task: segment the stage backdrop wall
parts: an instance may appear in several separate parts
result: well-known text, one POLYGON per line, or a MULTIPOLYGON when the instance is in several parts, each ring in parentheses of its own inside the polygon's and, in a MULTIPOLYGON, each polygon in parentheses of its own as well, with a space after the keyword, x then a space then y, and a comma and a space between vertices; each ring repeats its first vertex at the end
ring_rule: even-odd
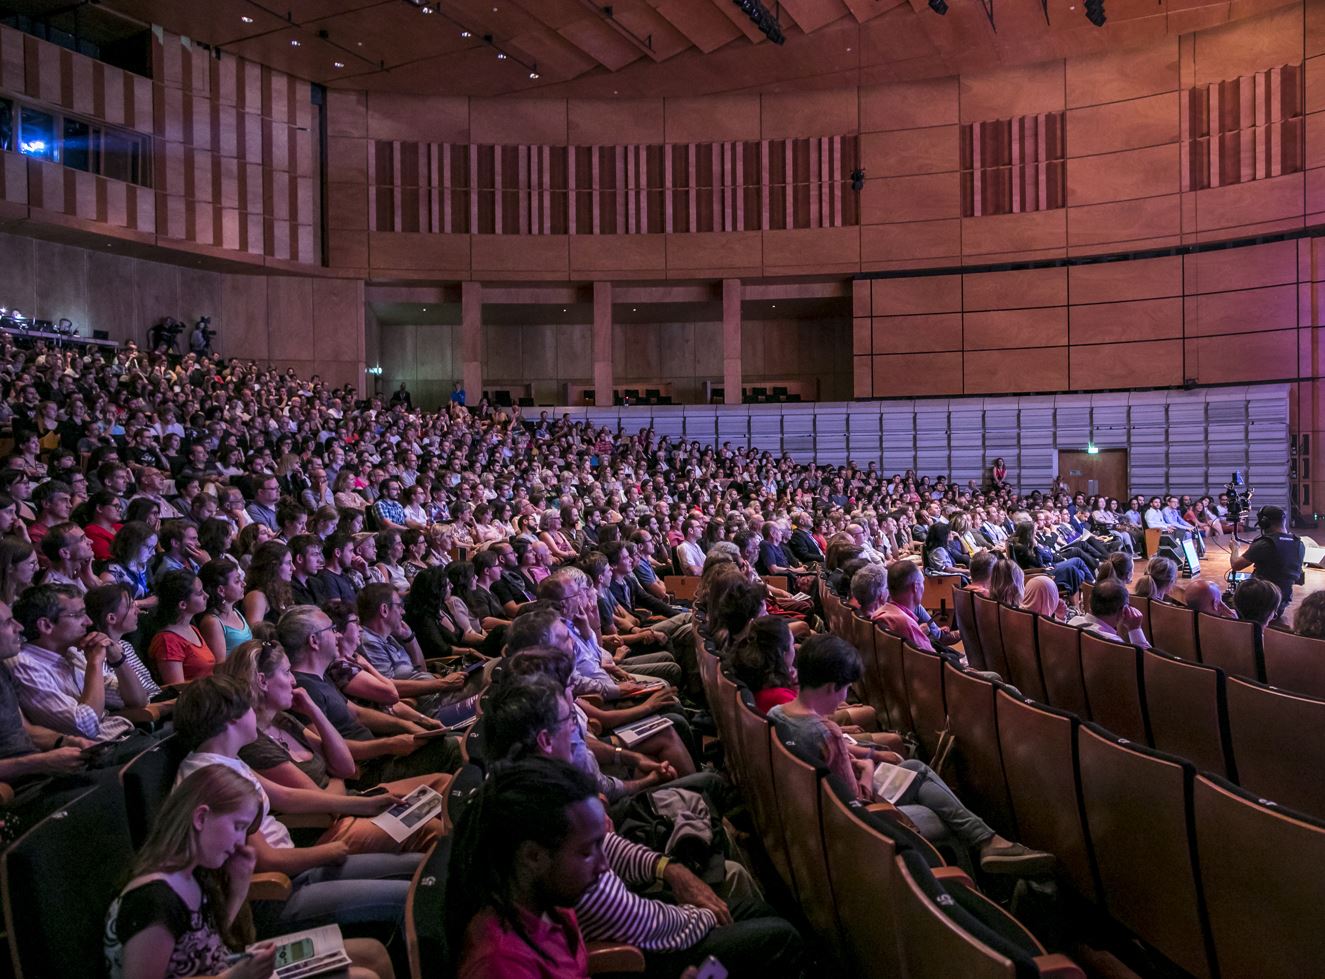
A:
POLYGON ((1128 449, 1129 485, 1134 493, 1216 494, 1235 470, 1242 470, 1256 491, 1255 503, 1287 505, 1289 494, 1289 385, 1272 384, 1184 390, 1044 396, 895 400, 806 404, 555 409, 629 434, 651 425, 659 436, 789 454, 799 462, 877 464, 886 475, 911 469, 923 476, 945 474, 960 482, 985 480, 993 458, 1004 457, 1012 484, 1024 492, 1047 488, 1056 473, 1059 450, 1082 451, 1092 441, 1101 449, 1128 449))

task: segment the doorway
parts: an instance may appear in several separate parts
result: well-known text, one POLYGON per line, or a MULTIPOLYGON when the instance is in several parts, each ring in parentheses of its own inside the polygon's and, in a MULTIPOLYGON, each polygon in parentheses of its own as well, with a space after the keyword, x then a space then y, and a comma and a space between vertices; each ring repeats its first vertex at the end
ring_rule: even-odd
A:
POLYGON ((1058 451, 1058 470, 1074 495, 1079 492, 1088 495, 1103 495, 1116 498, 1125 503, 1128 490, 1128 449, 1102 449, 1095 453, 1080 451, 1058 451))

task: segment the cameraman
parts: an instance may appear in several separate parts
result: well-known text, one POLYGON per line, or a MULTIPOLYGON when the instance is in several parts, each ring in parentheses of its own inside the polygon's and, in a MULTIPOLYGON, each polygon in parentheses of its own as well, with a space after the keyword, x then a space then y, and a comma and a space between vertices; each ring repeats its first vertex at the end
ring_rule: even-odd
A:
POLYGON ((1272 582, 1279 587, 1282 597, 1278 612, 1280 617, 1290 603, 1294 586, 1304 581, 1303 563, 1305 555, 1305 546, 1299 537, 1287 533, 1285 511, 1278 506, 1268 505, 1261 508, 1257 517, 1257 526, 1262 534, 1250 544, 1242 555, 1238 554, 1234 543, 1229 568, 1237 572, 1251 567, 1253 576, 1272 582))

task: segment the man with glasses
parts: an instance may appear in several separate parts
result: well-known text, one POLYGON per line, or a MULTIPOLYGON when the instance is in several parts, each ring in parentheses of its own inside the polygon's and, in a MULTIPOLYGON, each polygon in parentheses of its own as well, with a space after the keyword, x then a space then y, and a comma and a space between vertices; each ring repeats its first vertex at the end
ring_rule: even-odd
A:
POLYGON ((341 629, 327 613, 312 605, 297 605, 286 611, 277 623, 276 635, 288 655, 297 685, 305 690, 344 739, 361 773, 354 787, 364 787, 425 774, 454 771, 460 766, 461 755, 456 737, 440 737, 421 740, 415 736, 436 728, 436 722, 420 724, 350 702, 327 674, 338 658, 338 646, 343 632, 358 629, 358 616, 348 615, 341 629))
MULTIPOLYGON (((25 590, 13 610, 22 627, 26 641, 17 656, 5 661, 19 687, 20 704, 29 720, 67 736, 74 736, 97 742, 135 741, 133 722, 108 711, 145 706, 149 700, 129 660, 120 653, 119 645, 103 633, 90 631, 92 623, 85 611, 83 595, 71 586, 43 585, 25 590), (118 682, 113 690, 107 681, 112 672, 118 682)), ((114 752, 122 761, 128 758, 127 750, 114 752)))
POLYGON ((280 485, 277 477, 267 474, 259 474, 254 477, 255 499, 247 506, 246 511, 251 521, 265 525, 274 532, 279 532, 276 510, 276 506, 280 498, 280 485))
POLYGON ((360 593, 357 605, 362 632, 361 649, 363 655, 378 672, 392 681, 400 697, 416 698, 416 707, 422 714, 433 715, 442 705, 442 693, 458 690, 465 682, 465 673, 458 673, 441 678, 426 670, 421 649, 413 634, 403 620, 404 603, 394 586, 386 583, 368 584, 360 593))
POLYGON ((69 520, 72 509, 72 501, 71 490, 68 484, 60 480, 52 479, 39 485, 34 492, 32 499, 38 510, 37 519, 30 526, 28 530, 30 541, 37 546, 51 527, 69 520))

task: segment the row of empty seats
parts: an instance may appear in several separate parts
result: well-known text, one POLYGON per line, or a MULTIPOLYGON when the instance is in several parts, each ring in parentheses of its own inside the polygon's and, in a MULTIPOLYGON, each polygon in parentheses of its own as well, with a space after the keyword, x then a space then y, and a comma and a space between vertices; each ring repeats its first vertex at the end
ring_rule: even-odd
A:
MULTIPOLYGON (((896 729, 913 730, 929 752, 943 730, 954 738, 944 776, 1000 833, 1058 855, 1062 878, 1079 900, 1102 911, 1173 964, 1194 975, 1284 977, 1314 974, 1325 948, 1325 939, 1302 909, 1318 907, 1325 894, 1325 822, 1282 808, 1288 799, 1237 786, 1212 766, 1182 756, 1202 753, 1184 729, 1200 720, 1194 703, 1223 707, 1228 693, 1230 730, 1239 730, 1232 757, 1249 765, 1259 778, 1311 779, 1318 766, 1287 744, 1277 760, 1264 731, 1296 698, 1212 668, 1115 643, 1095 644, 1077 630, 1040 620, 1031 629, 1046 627, 1071 667, 1041 666, 1041 693, 1072 689, 1076 711, 1060 709, 960 666, 954 660, 912 647, 852 613, 829 595, 824 606, 840 634, 859 648, 866 664, 862 695, 896 729), (1161 751, 1149 746, 1151 730, 1160 732, 1161 751), (1110 724, 1134 729, 1125 737, 1110 724)), ((1228 749, 1214 712, 1218 760, 1228 749)), ((1005 650, 1026 644, 1001 631, 1005 650)), ((1037 661, 1009 656, 1008 663, 1037 661)))

